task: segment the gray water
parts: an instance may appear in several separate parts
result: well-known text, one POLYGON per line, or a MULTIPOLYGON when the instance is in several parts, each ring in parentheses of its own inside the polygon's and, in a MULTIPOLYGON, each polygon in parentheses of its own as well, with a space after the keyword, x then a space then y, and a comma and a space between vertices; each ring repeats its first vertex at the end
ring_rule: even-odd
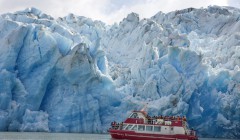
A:
POLYGON ((0 140, 111 140, 111 139, 110 135, 104 134, 89 134, 71 133, 52 133, 34 132, 0 132, 0 140))
MULTIPOLYGON (((106 134, 89 134, 71 133, 51 133, 33 132, 0 132, 0 140, 113 140, 110 135, 106 134)), ((200 140, 234 140, 232 139, 222 139, 204 138, 200 138, 200 140)))

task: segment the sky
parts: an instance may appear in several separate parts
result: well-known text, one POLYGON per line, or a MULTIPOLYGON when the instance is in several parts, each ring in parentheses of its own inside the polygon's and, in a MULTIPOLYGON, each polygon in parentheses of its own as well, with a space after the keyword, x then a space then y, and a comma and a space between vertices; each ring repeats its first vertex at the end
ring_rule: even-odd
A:
POLYGON ((240 0, 0 0, 0 14, 22 10, 23 10, 29 7, 34 7, 49 15, 53 16, 54 18, 63 17, 71 13, 79 16, 83 16, 91 18, 95 20, 100 20, 108 24, 112 24, 120 21, 130 13, 134 12, 139 14, 140 18, 148 18, 155 15, 157 12, 161 11, 165 13, 186 8, 192 7, 197 8, 206 7, 210 5, 226 6, 230 6, 240 8, 240 0))

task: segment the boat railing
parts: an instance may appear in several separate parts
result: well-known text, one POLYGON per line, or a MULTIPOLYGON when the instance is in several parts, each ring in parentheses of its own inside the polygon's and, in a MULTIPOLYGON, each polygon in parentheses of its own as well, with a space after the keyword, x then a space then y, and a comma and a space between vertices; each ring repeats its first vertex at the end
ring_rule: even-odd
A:
POLYGON ((122 130, 123 127, 123 123, 113 123, 112 122, 111 127, 110 129, 121 130, 122 130))
POLYGON ((193 130, 186 130, 187 135, 189 135, 196 136, 196 132, 193 130))

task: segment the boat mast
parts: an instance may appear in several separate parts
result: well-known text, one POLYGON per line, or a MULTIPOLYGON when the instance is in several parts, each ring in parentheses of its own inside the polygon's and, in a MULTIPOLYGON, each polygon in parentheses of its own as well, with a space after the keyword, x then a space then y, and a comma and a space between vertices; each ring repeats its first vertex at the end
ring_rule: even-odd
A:
POLYGON ((147 112, 146 111, 148 103, 145 103, 144 107, 139 111, 147 112))

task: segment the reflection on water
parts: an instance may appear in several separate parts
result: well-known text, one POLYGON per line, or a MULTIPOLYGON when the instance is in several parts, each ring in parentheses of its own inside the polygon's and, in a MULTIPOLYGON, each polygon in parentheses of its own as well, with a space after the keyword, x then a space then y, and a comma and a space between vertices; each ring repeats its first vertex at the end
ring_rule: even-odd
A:
MULTIPOLYGON (((0 140, 114 140, 112 139, 111 139, 110 135, 106 134, 90 134, 72 133, 53 133, 31 132, 0 132, 0 140)), ((200 138, 200 140, 230 140, 230 139, 222 139, 204 138, 200 138)), ((234 140, 232 138, 231 140, 234 140)))

